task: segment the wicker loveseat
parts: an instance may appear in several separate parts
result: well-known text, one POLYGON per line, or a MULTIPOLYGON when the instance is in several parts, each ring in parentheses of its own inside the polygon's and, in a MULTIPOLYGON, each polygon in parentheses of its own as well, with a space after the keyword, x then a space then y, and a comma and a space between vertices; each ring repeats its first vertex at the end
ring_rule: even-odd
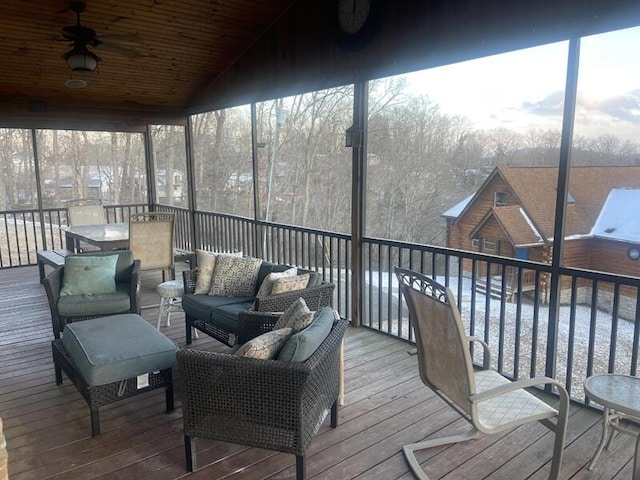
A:
POLYGON ((231 354, 182 349, 176 354, 181 383, 186 463, 189 471, 196 470, 195 438, 203 438, 296 454, 296 479, 305 479, 305 451, 326 417, 331 411, 331 427, 337 427, 341 343, 348 324, 346 319, 334 320, 333 313, 329 313, 333 326, 317 348, 304 361, 250 358, 231 354))
POLYGON ((230 346, 242 343, 262 333, 273 325, 255 319, 260 312, 282 312, 299 298, 303 298, 310 309, 315 311, 332 304, 335 283, 322 281, 320 274, 306 269, 298 268, 298 275, 310 274, 309 285, 304 289, 260 297, 256 296, 262 283, 270 273, 281 272, 291 268, 290 266, 263 261, 260 267, 253 295, 248 297, 227 297, 204 294, 195 294, 198 270, 194 269, 183 272, 185 294, 182 300, 182 307, 185 313, 186 341, 188 346, 192 341, 192 327, 205 333, 230 346))

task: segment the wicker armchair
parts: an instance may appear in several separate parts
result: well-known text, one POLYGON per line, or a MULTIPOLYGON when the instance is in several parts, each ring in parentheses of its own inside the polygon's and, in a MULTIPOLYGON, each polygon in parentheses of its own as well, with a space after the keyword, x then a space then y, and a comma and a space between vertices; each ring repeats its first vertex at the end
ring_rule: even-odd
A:
MULTIPOLYGON (((185 312, 186 344, 191 344, 192 327, 197 329, 230 346, 234 346, 238 342, 242 343, 266 331, 259 323, 264 320, 268 320, 270 316, 254 316, 252 311, 245 310, 239 313, 239 322, 243 319, 245 323, 241 328, 239 323, 237 329, 226 329, 219 325, 212 322, 210 318, 196 318, 185 312), (253 329, 247 325, 254 318, 257 325, 253 329), (244 329, 244 334, 240 335, 240 329, 244 329)), ((283 312, 294 302, 299 298, 303 298, 310 310, 318 310, 326 306, 331 306, 335 284, 331 282, 324 282, 319 285, 301 290, 272 295, 261 298, 256 297, 253 306, 255 312, 283 312)), ((194 293, 197 279, 197 269, 183 271, 184 290, 186 295, 194 293)))
POLYGON ((183 349, 176 354, 181 383, 186 465, 189 471, 196 470, 195 438, 204 438, 295 454, 297 479, 302 480, 305 476, 305 451, 330 410, 332 428, 337 427, 340 346, 348 324, 343 318, 335 323, 329 335, 306 362, 287 362, 276 360, 262 360, 221 353, 183 349))
POLYGON ((108 300, 96 295, 96 301, 101 302, 101 306, 87 305, 88 310, 84 313, 76 312, 72 315, 66 315, 60 312, 58 306, 64 275, 64 267, 53 270, 48 276, 44 278, 43 285, 47 295, 51 315, 54 337, 58 339, 66 324, 73 322, 122 313, 135 313, 140 314, 140 260, 133 260, 129 251, 122 251, 118 253, 110 252, 96 252, 87 255, 111 255, 116 254, 120 256, 118 271, 121 270, 120 278, 116 276, 116 286, 119 291, 127 290, 129 295, 129 304, 128 309, 121 311, 115 311, 109 304, 108 300), (123 265, 131 263, 128 267, 123 265), (101 312, 96 309, 103 308, 101 312))

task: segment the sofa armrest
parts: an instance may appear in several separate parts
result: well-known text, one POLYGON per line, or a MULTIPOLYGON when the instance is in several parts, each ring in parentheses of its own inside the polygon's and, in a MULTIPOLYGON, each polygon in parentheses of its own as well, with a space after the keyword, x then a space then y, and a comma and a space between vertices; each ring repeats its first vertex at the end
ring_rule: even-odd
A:
POLYGON ((272 330, 280 315, 276 313, 249 311, 251 310, 246 310, 238 313, 238 327, 237 331, 238 343, 241 345, 254 338, 262 334, 272 330))
POLYGON ((197 278, 197 272, 196 268, 191 270, 187 270, 183 271, 183 279, 185 294, 194 294, 195 290, 197 278))
POLYGON ((257 312, 283 312, 294 302, 299 298, 303 298, 309 309, 314 311, 326 306, 331 306, 333 301, 333 291, 336 285, 331 282, 325 282, 317 286, 289 292, 261 297, 256 298, 254 307, 257 312))

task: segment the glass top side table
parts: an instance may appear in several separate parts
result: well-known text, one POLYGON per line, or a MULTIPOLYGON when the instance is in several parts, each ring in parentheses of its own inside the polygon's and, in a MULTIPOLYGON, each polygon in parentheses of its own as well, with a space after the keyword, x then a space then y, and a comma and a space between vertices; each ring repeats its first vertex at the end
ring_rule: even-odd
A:
POLYGON ((609 448, 616 432, 621 432, 636 437, 636 442, 633 473, 633 480, 640 480, 639 452, 640 448, 640 436, 637 430, 628 429, 628 422, 640 424, 640 378, 628 375, 610 374, 593 375, 585 380, 584 389, 586 396, 593 401, 603 406, 603 426, 601 440, 587 468, 591 471, 604 447, 609 448))

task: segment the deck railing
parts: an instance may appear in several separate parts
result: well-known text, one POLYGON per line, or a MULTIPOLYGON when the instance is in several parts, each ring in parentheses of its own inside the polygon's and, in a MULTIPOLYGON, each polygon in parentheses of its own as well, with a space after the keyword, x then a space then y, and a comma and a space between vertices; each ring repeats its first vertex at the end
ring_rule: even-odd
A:
MULTIPOLYGON (((64 235, 59 227, 68 225, 66 208, 48 208, 42 210, 42 214, 36 209, 13 211, 0 211, 0 268, 5 268, 30 265, 36 265, 36 252, 42 250, 62 248, 64 244, 64 235)), ((148 206, 143 204, 132 204, 128 205, 109 205, 104 207, 108 223, 114 223, 127 221, 131 213, 140 213, 148 210, 148 206)))
MULTIPOLYGON (((395 266, 413 269, 431 276, 451 288, 456 296, 463 321, 470 335, 482 336, 494 352, 494 367, 508 377, 538 376, 553 372, 567 387, 576 400, 585 402, 582 384, 586 377, 596 373, 613 372, 637 375, 640 338, 640 279, 572 268, 559 268, 560 300, 556 313, 548 304, 552 270, 550 265, 431 246, 368 238, 363 241, 363 271, 351 277, 351 235, 280 224, 261 222, 249 218, 198 211, 191 216, 187 210, 164 206, 160 209, 176 212, 176 246, 188 249, 200 248, 215 251, 239 251, 274 262, 291 264, 318 271, 324 278, 336 284, 334 307, 344 316, 350 317, 352 308, 351 282, 359 277, 362 302, 361 316, 362 325, 413 342, 413 335, 393 272, 395 266), (191 217, 194 221, 195 241, 190 241, 191 217)), ((38 211, 0 212, 1 231, 0 264, 2 268, 35 264, 37 249, 61 247, 64 238, 57 226, 66 224, 66 211, 62 209, 46 209, 40 218, 38 211)), ((106 206, 109 222, 125 221, 131 212, 145 211, 145 205, 106 206)))

